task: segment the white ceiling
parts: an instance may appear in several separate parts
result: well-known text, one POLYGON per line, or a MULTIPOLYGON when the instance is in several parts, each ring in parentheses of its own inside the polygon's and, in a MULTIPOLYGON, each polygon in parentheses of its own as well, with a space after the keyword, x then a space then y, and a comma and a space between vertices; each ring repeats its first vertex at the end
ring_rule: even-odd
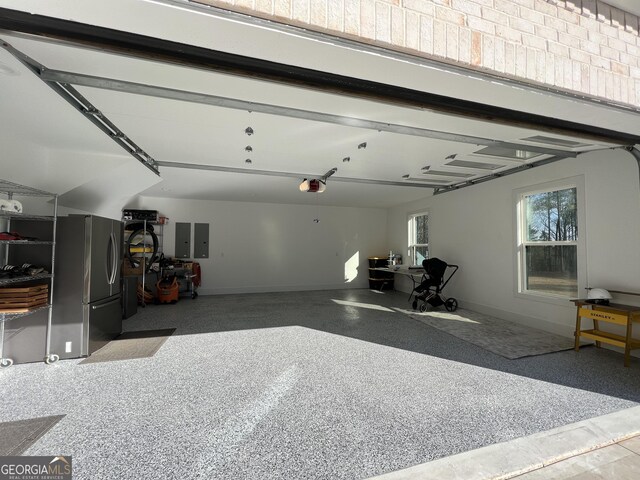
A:
POLYGON ((606 0, 605 4, 606 3, 610 5, 618 8, 626 12, 634 14, 640 16, 640 2, 637 0, 606 0))
MULTIPOLYGON (((141 177, 139 194, 161 197, 350 206, 386 207, 415 200, 431 194, 430 189, 338 182, 338 178, 370 179, 399 182, 407 173, 412 179, 451 182, 460 177, 424 176, 421 169, 427 165, 433 170, 479 175, 487 171, 445 166, 447 156, 501 164, 507 168, 518 164, 503 159, 468 156, 481 147, 475 145, 269 114, 259 113, 88 87, 76 88, 124 132, 156 160, 211 166, 321 175, 335 167, 339 168, 323 194, 300 193, 297 188, 302 178, 293 178, 161 167, 161 179, 150 178, 151 173, 123 151, 5 50, 0 49, 0 88, 3 93, 3 107, 0 111, 4 134, 46 150, 50 161, 59 162, 59 177, 48 187, 58 193, 77 192, 110 170, 119 172, 128 164, 132 175, 141 177), (256 132, 248 137, 244 132, 249 125, 256 132), (364 141, 367 148, 357 148, 364 141)), ((0 31, 0 37, 48 68, 310 111, 509 142, 525 143, 521 139, 534 135, 579 141, 584 139, 549 134, 541 131, 509 126, 290 86, 133 58, 0 31)), ((569 104, 578 112, 586 106, 572 99, 563 105, 556 96, 536 93, 532 103, 538 108, 561 109, 565 115, 569 104)), ((504 97, 494 98, 497 84, 474 79, 475 100, 497 102, 504 97)), ((606 127, 624 122, 625 115, 614 113, 607 119, 594 106, 589 113, 606 127)), ((522 95, 520 90, 501 86, 506 95, 522 95)), ((25 174, 25 165, 13 167, 17 176, 25 174)), ((608 145, 589 142, 590 146, 577 149, 587 150, 608 145)), ((107 175, 115 190, 118 181, 107 175)), ((2 174, 11 176, 12 169, 10 165, 2 174)))

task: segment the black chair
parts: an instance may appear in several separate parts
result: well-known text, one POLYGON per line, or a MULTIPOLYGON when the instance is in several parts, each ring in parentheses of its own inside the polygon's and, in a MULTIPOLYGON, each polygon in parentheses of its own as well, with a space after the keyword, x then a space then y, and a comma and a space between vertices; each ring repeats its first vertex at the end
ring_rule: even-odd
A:
POLYGON ((457 309, 458 303, 455 298, 444 296, 442 292, 445 287, 459 268, 457 265, 449 264, 437 258, 433 258, 425 259, 422 263, 425 273, 420 284, 413 289, 413 301, 412 306, 414 310, 419 308, 422 313, 427 310, 427 303, 433 307, 437 307, 444 305, 447 311, 452 312, 457 309))

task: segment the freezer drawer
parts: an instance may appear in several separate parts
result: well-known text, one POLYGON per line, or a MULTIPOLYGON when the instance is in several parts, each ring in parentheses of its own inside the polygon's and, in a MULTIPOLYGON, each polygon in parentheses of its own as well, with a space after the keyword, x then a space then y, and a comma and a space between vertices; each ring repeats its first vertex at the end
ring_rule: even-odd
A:
POLYGON ((120 334, 122 330, 122 319, 121 300, 120 295, 116 295, 105 300, 84 305, 84 330, 83 346, 84 348, 83 355, 90 355, 120 334))

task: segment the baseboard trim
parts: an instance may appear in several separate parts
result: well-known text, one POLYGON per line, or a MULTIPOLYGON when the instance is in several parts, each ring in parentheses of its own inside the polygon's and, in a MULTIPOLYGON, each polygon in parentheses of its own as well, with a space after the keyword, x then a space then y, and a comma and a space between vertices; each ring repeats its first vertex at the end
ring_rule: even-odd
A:
POLYGON ((198 294, 204 296, 234 294, 265 293, 286 292, 306 291, 329 290, 363 289, 368 287, 367 283, 363 285, 350 283, 343 284, 332 284, 310 285, 274 285, 266 286, 262 285, 238 287, 208 288, 202 288, 198 289, 198 294))

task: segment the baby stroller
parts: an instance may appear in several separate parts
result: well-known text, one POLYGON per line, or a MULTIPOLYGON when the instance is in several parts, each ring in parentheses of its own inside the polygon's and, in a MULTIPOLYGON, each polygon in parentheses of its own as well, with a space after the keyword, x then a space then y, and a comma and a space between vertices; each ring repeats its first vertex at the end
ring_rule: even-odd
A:
POLYGON ((425 259, 422 263, 425 273, 420 284, 413 289, 413 301, 412 306, 414 310, 418 308, 420 302, 419 310, 422 312, 426 311, 427 304, 436 307, 444 305, 447 311, 452 312, 456 310, 458 305, 457 300, 451 297, 447 298, 441 292, 459 268, 457 265, 452 265, 434 257, 435 258, 425 259), (446 279, 444 278, 448 271, 450 273, 446 279))

